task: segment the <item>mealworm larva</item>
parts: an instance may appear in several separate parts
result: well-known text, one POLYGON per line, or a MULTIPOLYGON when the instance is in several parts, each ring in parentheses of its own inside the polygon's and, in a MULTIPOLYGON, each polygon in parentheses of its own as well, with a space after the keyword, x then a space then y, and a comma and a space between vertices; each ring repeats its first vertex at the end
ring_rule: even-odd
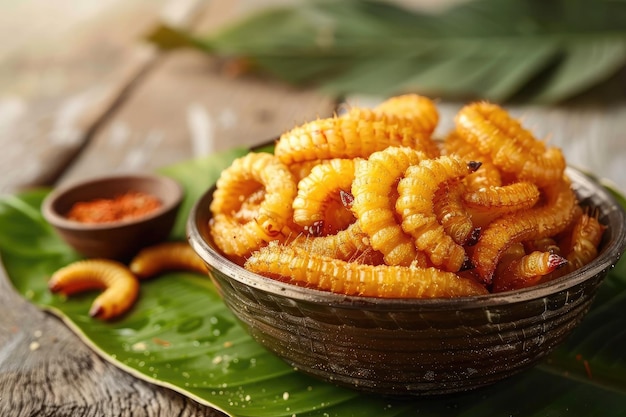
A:
POLYGON ((554 181, 558 181, 563 174, 565 167, 565 159, 559 148, 546 148, 545 144, 537 139, 528 131, 523 128, 518 121, 509 116, 507 111, 497 105, 486 102, 477 102, 465 106, 456 114, 455 123, 458 134, 484 154, 489 155, 494 164, 505 172, 514 174, 522 181, 529 181, 544 187, 554 181))
POLYGON ((438 221, 434 211, 433 200, 439 187, 446 182, 461 179, 478 168, 481 164, 474 162, 466 163, 455 157, 449 156, 442 156, 436 159, 429 159, 421 161, 418 165, 412 165, 406 170, 405 175, 398 183, 398 191, 399 195, 395 207, 402 220, 401 225, 403 230, 414 238, 414 243, 417 249, 426 253, 433 265, 441 267, 448 271, 456 272, 461 268, 466 258, 464 248, 453 240, 438 221))
POLYGON ((68 296, 74 294, 89 290, 95 290, 104 289, 102 293, 95 298, 89 311, 90 316, 104 320, 108 320, 119 317, 132 307, 139 294, 139 283, 137 277, 124 265, 116 261, 105 259, 90 259, 77 261, 57 270, 51 277, 48 283, 50 291, 68 296))
POLYGON ((369 241, 369 237, 361 229, 358 222, 355 222, 346 229, 330 235, 317 237, 302 236, 295 239, 290 245, 302 247, 311 252, 321 255, 327 256, 346 261, 353 261, 360 258, 363 259, 363 255, 372 251, 369 241))
POLYGON ((463 195, 463 203, 475 224, 482 227, 504 214, 531 208, 539 201, 540 195, 539 189, 535 184, 527 182, 519 182, 508 185, 484 187, 467 193, 463 195))
POLYGON ((517 175, 520 180, 529 180, 541 185, 546 185, 555 180, 559 175, 563 175, 566 163, 565 158, 561 150, 557 148, 548 148, 540 157, 532 158, 526 162, 521 170, 517 175))
POLYGON ((520 182, 502 186, 491 186, 468 192, 463 197, 465 204, 470 207, 494 210, 501 210, 512 211, 528 209, 536 204, 539 199, 540 195, 539 189, 535 184, 527 182, 520 182))
POLYGON ((462 278, 451 272, 447 272, 434 268, 421 268, 381 265, 376 266, 347 262, 311 253, 301 248, 275 244, 271 244, 252 254, 244 266, 253 272, 290 282, 313 287, 318 289, 342 294, 374 297, 405 298, 439 297, 444 298, 487 294, 487 290, 474 280, 462 278))
POLYGON ((225 254, 242 256, 257 248, 261 244, 288 234, 292 219, 292 202, 297 190, 291 171, 272 154, 253 152, 235 160, 219 177, 210 208, 214 216, 212 226, 220 228, 220 233, 213 232, 215 242, 225 254), (238 220, 249 216, 236 215, 247 198, 263 189, 262 200, 258 205, 258 212, 253 220, 241 222, 238 220), (237 243, 229 243, 224 240, 235 240, 237 243), (223 231, 228 234, 219 236, 223 231), (255 246, 245 246, 250 244, 255 246))
POLYGON ((423 151, 432 156, 439 154, 439 149, 428 133, 417 130, 410 119, 376 112, 365 109, 353 109, 347 115, 317 120, 302 125, 282 134, 275 146, 275 155, 284 163, 288 165, 297 162, 320 159, 368 157, 372 153, 390 146, 406 146, 423 151))
POLYGON ((415 259, 424 258, 418 255, 411 236, 405 233, 400 226, 395 210, 395 200, 397 196, 397 183, 407 168, 427 158, 427 154, 405 147, 390 147, 384 150, 373 153, 366 161, 361 161, 356 165, 352 190, 353 198, 352 209, 359 221, 361 229, 370 237, 370 243, 373 248, 383 253, 387 264, 409 266, 415 259))
MULTIPOLYGON (((375 110, 355 108, 343 117, 364 121, 364 125, 359 127, 359 136, 360 142, 354 142, 350 144, 360 151, 363 157, 368 157, 373 153, 384 149, 390 146, 405 146, 422 152, 433 158, 440 155, 439 145, 431 138, 432 130, 431 125, 424 122, 427 118, 423 119, 416 117, 405 117, 398 114, 383 112, 375 110), (407 131, 411 132, 409 137, 404 137, 407 131)), ((430 118, 437 117, 435 107, 433 110, 436 114, 430 118)))
POLYGON ((435 103, 429 98, 415 94, 405 94, 397 96, 390 97, 375 107, 374 110, 382 113, 409 118, 415 125, 416 129, 431 134, 435 129, 439 121, 439 114, 435 103))
POLYGON ((587 264, 597 257, 598 253, 598 249, 604 232, 607 227, 599 222, 597 212, 595 215, 585 212, 579 217, 573 227, 569 240, 570 244, 565 253, 569 263, 563 272, 564 274, 575 270, 587 264))
POLYGON ((543 189, 545 196, 545 203, 539 205, 524 211, 507 214, 495 220, 483 230, 480 238, 473 251, 472 260, 479 274, 486 283, 490 283, 497 264, 503 252, 514 243, 556 235, 566 229, 572 221, 577 203, 576 197, 570 186, 569 179, 563 179, 543 189))
POLYGON ((481 163, 481 168, 468 175, 464 180, 469 190, 474 190, 491 186, 498 186, 502 185, 502 180, 500 171, 493 163, 488 155, 480 153, 476 148, 468 143, 453 130, 445 139, 443 143, 443 150, 445 155, 453 155, 458 157, 463 160, 479 160, 481 163))
POLYGON ((327 163, 328 160, 306 160, 308 161, 295 162, 287 165, 295 180, 296 184, 301 180, 310 174, 312 169, 316 166, 322 164, 327 163))
POLYGON ((292 204, 294 222, 306 229, 317 222, 323 221, 327 224, 332 217, 334 226, 338 230, 342 230, 355 220, 352 213, 342 205, 340 191, 350 191, 354 175, 355 159, 331 159, 328 163, 315 166, 309 175, 301 180, 298 184, 298 192, 292 204))
MULTIPOLYGON (((521 242, 512 243, 512 244, 504 250, 496 266, 496 270, 494 272, 494 281, 499 276, 506 274, 509 267, 513 261, 518 260, 525 256, 527 252, 524 246, 521 242)), ((475 275, 476 277, 479 281, 482 280, 480 277, 475 275)), ((474 270, 473 268, 474 274, 476 274, 475 268, 474 270)))
POLYGON ((499 269, 493 280, 492 292, 499 292, 525 288, 536 284, 540 281, 542 277, 548 275, 554 271, 565 266, 569 261, 557 254, 546 252, 534 251, 529 254, 525 254, 506 263, 502 270, 499 269))
POLYGON ((266 244, 266 239, 265 234, 254 220, 243 223, 238 222, 234 217, 219 213, 213 216, 210 222, 210 234, 217 247, 225 254, 232 256, 244 257, 252 251, 266 244))
POLYGON ((543 238, 535 239, 522 242, 525 248, 528 253, 535 251, 546 252, 554 253, 559 255, 561 254, 561 250, 558 244, 554 238, 550 237, 545 237, 543 238))
POLYGON ((454 242, 460 245, 465 245, 472 236, 475 229, 473 222, 463 203, 463 197, 466 191, 466 187, 463 181, 444 182, 435 193, 433 200, 433 209, 438 221, 442 226, 447 234, 452 238, 454 242))
POLYGON ((140 279, 151 277, 167 271, 178 270, 197 272, 203 274, 207 272, 207 268, 204 262, 187 242, 166 242, 159 244, 144 248, 132 259, 129 265, 130 270, 140 279))

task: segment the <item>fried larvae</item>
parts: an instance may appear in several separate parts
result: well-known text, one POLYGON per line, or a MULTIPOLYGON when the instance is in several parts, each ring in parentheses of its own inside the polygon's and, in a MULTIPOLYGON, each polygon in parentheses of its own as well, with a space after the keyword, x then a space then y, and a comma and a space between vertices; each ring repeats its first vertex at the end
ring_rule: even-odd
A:
POLYGON ((475 190, 486 187, 502 185, 502 179, 500 171, 493 163, 488 155, 480 153, 474 146, 464 140, 459 136, 457 132, 453 130, 445 139, 443 143, 443 154, 456 156, 464 160, 471 160, 480 161, 481 165, 480 169, 466 177, 464 181, 466 183, 468 190, 475 190))
POLYGON ((440 117, 435 101, 413 93, 390 97, 371 109, 346 105, 340 115, 311 121, 284 132, 275 143, 273 156, 253 154, 237 159, 220 177, 211 207, 210 234, 217 247, 234 263, 269 277, 343 294, 389 297, 442 297, 514 290, 549 281, 589 263, 597 256, 605 227, 599 223, 598 215, 585 212, 571 187, 562 150, 538 139, 504 108, 483 100, 464 105, 454 116, 454 126, 440 143, 433 139, 440 117))
POLYGON ((523 242, 524 247, 527 253, 534 251, 547 252, 558 254, 561 255, 561 250, 559 245, 555 239, 551 237, 542 238, 531 240, 523 242))
POLYGON ((466 187, 464 182, 456 180, 443 183, 436 192, 433 199, 433 209, 438 221, 442 226, 447 234, 451 237, 454 242, 460 245, 465 245, 476 230, 472 219, 463 202, 463 197, 466 193, 466 187))
POLYGON ((388 98, 373 109, 384 114, 393 115, 408 118, 412 122, 417 130, 423 132, 430 134, 434 131, 438 124, 439 120, 439 114, 435 103, 429 98, 415 94, 406 94, 388 98))
POLYGON ((555 253, 534 251, 526 255, 522 244, 516 244, 506 252, 497 269, 497 273, 493 281, 493 285, 492 292, 501 292, 529 287, 538 283, 542 278, 563 267, 569 262, 566 259, 555 253))
POLYGON ((409 166, 418 164, 421 160, 428 159, 424 153, 405 147, 390 147, 384 150, 372 154, 366 161, 362 161, 356 165, 355 177, 352 187, 352 194, 354 198, 352 209, 359 221, 361 229, 369 236, 372 247, 384 254, 385 262, 389 265, 400 265, 407 266, 417 259, 425 259, 418 255, 411 236, 403 231, 395 211, 395 200, 397 196, 397 183, 409 166))
POLYGON ((204 262, 187 242, 166 242, 160 244, 147 247, 141 250, 131 261, 129 265, 131 272, 141 279, 155 276, 168 271, 186 271, 202 273, 207 273, 207 268, 204 262))
POLYGON ((576 221, 568 238, 569 245, 563 249, 568 262, 567 268, 563 268, 562 274, 571 272, 587 264, 597 257, 598 253, 598 248, 605 230, 606 226, 600 223, 597 214, 594 215, 586 212, 581 214, 576 221))
POLYGON ((340 191, 350 192, 354 174, 355 159, 332 159, 327 163, 314 166, 309 175, 298 182, 298 192, 293 202, 293 221, 307 230, 317 223, 324 222, 325 226, 334 230, 342 230, 355 220, 352 213, 341 204, 340 191))
POLYGON ((471 162, 464 162, 456 157, 442 156, 438 158, 425 160, 416 165, 410 166, 406 171, 404 177, 398 183, 398 198, 395 205, 396 211, 402 220, 401 225, 404 232, 412 236, 417 249, 426 253, 433 265, 440 267, 448 271, 457 272, 464 263, 466 258, 464 247, 456 243, 439 222, 434 210, 434 200, 437 190, 447 182, 461 179, 478 168, 481 163, 471 162))
POLYGON ((341 294, 393 298, 443 298, 486 294, 487 290, 475 281, 471 279, 462 278, 453 273, 433 268, 424 268, 396 266, 375 266, 343 261, 328 257, 310 253, 304 249, 272 243, 251 255, 244 266, 249 270, 276 279, 341 294))
POLYGON ((341 158, 366 158, 374 152, 384 149, 390 146, 408 146, 425 152, 432 156, 438 155, 440 151, 428 132, 418 130, 411 119, 382 113, 372 110, 356 108, 350 111, 347 115, 321 119, 304 124, 282 134, 275 146, 275 154, 285 165, 311 160, 341 158))
POLYGON ((477 225, 482 226, 492 221, 496 218, 504 214, 529 209, 539 201, 540 195, 539 189, 535 184, 527 182, 519 182, 508 185, 484 187, 473 191, 468 192, 463 195, 463 203, 469 214, 477 225))
POLYGON ((94 299, 89 314, 93 317, 105 320, 117 318, 129 310, 134 303, 139 293, 139 282, 133 273, 124 265, 115 261, 103 259, 88 259, 74 262, 56 271, 51 277, 48 284, 49 289, 53 292, 68 296, 90 290, 105 290, 94 299))
POLYGON ((512 244, 520 242, 553 236, 567 229, 573 220, 577 202, 576 197, 570 186, 569 180, 564 178, 559 181, 543 189, 545 202, 525 211, 508 214, 496 219, 484 229, 473 251, 472 260, 480 277, 487 283, 491 282, 496 266, 502 255, 512 244))
POLYGON ((346 229, 331 235, 315 237, 307 236, 300 236, 290 243, 293 246, 301 247, 310 252, 320 255, 327 256, 346 261, 366 263, 381 263, 380 254, 372 249, 368 236, 362 231, 358 222, 355 222, 346 229))
POLYGON ((456 131, 463 139, 476 148, 483 154, 488 155, 493 163, 505 173, 513 174, 521 181, 527 181, 535 183, 541 186, 546 186, 562 177, 565 167, 565 159, 559 148, 547 148, 544 142, 538 140, 515 119, 510 116, 507 111, 497 105, 486 102, 476 102, 465 106, 457 114, 455 118, 456 131))
POLYGON ((245 156, 237 159, 220 175, 210 208, 214 215, 211 233, 215 242, 226 255, 244 256, 266 242, 284 237, 290 234, 290 226, 292 222, 292 203, 297 190, 295 181, 289 169, 272 154, 264 153, 250 153, 245 156), (249 207, 243 204, 251 195, 258 196, 259 190, 262 191, 257 213, 251 215, 249 207), (246 216, 238 215, 243 206, 246 207, 246 216))

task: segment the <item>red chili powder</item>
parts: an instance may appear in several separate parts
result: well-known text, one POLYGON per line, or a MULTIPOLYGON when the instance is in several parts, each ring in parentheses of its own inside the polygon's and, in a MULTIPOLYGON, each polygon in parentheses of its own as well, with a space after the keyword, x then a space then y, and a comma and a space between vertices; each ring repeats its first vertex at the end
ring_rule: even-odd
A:
POLYGON ((142 192, 129 191, 110 199, 98 199, 75 203, 67 214, 67 218, 73 220, 83 223, 103 223, 120 221, 140 217, 145 215, 159 208, 162 204, 160 200, 153 196, 142 192))

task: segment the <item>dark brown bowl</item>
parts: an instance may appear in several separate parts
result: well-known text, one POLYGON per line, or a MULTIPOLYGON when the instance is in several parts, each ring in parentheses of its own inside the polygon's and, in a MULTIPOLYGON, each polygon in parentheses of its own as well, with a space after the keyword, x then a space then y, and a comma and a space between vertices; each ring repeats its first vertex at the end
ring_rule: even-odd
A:
POLYGON ((213 189, 208 190, 192 210, 187 227, 189 242, 210 268, 209 274, 221 293, 227 305, 241 321, 252 337, 298 370, 333 383, 379 394, 403 396, 452 393, 488 385, 534 365, 552 351, 577 325, 588 310, 599 285, 621 256, 626 246, 625 213, 604 188, 577 170, 567 169, 581 203, 598 208, 601 222, 608 225, 599 256, 591 263, 559 279, 527 289, 483 296, 451 299, 382 299, 340 295, 283 283, 247 271, 222 256, 210 239, 208 227, 213 189))
POLYGON ((149 174, 134 174, 132 175, 121 175, 96 178, 53 190, 45 199, 42 205, 43 216, 56 230, 63 239, 78 252, 88 258, 107 258, 121 260, 127 260, 143 247, 157 243, 166 239, 172 228, 183 197, 183 191, 180 185, 171 178, 149 174), (87 201, 103 198, 112 198, 129 191, 142 192, 155 196, 162 202, 161 207, 143 216, 133 219, 107 223, 87 224, 70 220, 66 216, 73 204, 80 201, 87 201))

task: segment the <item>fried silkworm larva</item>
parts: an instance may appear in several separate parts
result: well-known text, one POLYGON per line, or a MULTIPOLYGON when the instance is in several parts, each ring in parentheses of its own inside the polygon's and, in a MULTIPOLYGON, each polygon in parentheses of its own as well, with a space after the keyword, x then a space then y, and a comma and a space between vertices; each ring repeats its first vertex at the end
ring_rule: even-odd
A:
POLYGON ((405 147, 390 147, 384 150, 373 153, 366 161, 362 161, 357 164, 355 170, 355 176, 352 186, 352 194, 354 198, 352 205, 352 209, 358 219, 361 228, 370 238, 370 243, 373 248, 383 253, 387 264, 408 266, 417 259, 425 260, 423 256, 419 255, 413 243, 413 238, 404 232, 396 219, 395 206, 395 201, 397 194, 396 186, 398 181, 409 166, 414 165, 427 158, 427 154, 405 147))
POLYGON ((280 239, 291 232, 290 227, 292 223, 292 202, 297 190, 292 174, 281 161, 272 154, 252 152, 236 160, 219 176, 210 209, 213 214, 212 231, 215 242, 226 255, 244 256, 265 242, 276 239, 280 239), (238 221, 237 214, 245 200, 260 189, 264 189, 263 199, 258 206, 258 213, 253 220, 242 223, 238 221), (231 239, 237 243, 228 243, 231 239), (245 246, 250 244, 255 246, 245 246))
POLYGON ((249 221, 243 224, 237 221, 233 216, 229 216, 220 213, 213 216, 210 221, 210 233, 213 240, 219 249, 225 254, 232 256, 244 257, 252 251, 266 244, 266 240, 265 235, 256 221, 249 221))
POLYGON ((532 182, 545 187, 553 181, 558 181, 563 174, 565 167, 565 159, 559 148, 546 148, 545 144, 537 139, 528 131, 523 128, 518 121, 511 117, 508 112, 497 105, 485 102, 477 102, 465 106, 457 114, 455 118, 456 130, 463 138, 478 149, 482 153, 489 155, 494 164, 505 172, 515 174, 519 180, 532 182))
POLYGON ((480 169, 468 175, 464 180, 469 190, 474 190, 491 186, 498 186, 502 185, 502 180, 500 171, 493 163, 488 155, 482 154, 473 146, 460 137, 457 132, 453 130, 445 139, 443 143, 443 150, 445 155, 453 155, 465 160, 479 160, 482 164, 480 169))
POLYGON ((444 298, 487 294, 487 290, 474 280, 462 278, 453 273, 433 268, 414 268, 410 267, 381 265, 376 266, 347 262, 311 253, 301 248, 270 243, 269 245, 253 253, 244 266, 253 272, 265 275, 272 278, 342 294, 375 297, 400 298, 444 298))
POLYGON ((525 210, 531 208, 539 201, 540 195, 539 190, 535 184, 527 182, 518 182, 509 185, 484 187, 467 193, 463 195, 463 202, 475 224, 480 226, 484 226, 504 214, 516 211, 525 210))
MULTIPOLYGON (((259 205, 259 218, 275 219, 279 222, 292 216, 291 204, 285 204, 285 201, 292 201, 296 193, 296 184, 289 170, 273 155, 266 153, 256 153, 252 152, 243 157, 236 159, 231 166, 222 172, 217 182, 217 188, 214 194, 210 209, 214 214, 219 213, 229 214, 238 210, 246 196, 261 188, 265 189, 264 199, 259 205)), ((270 235, 273 231, 282 228, 269 226, 258 220, 260 226, 270 235)))
POLYGON ((342 230, 355 220, 351 212, 344 207, 340 195, 341 191, 350 191, 354 175, 355 159, 331 159, 328 163, 315 166, 309 175, 301 180, 298 184, 298 191, 292 205, 294 222, 306 229, 317 222, 323 221, 326 225, 333 218, 334 227, 338 230, 342 230), (328 214, 332 211, 332 217, 328 214))
POLYGON ((151 277, 167 271, 179 270, 203 273, 207 273, 207 268, 204 262, 187 242, 166 242, 144 248, 131 260, 129 266, 130 270, 140 279, 151 277))
POLYGON ((606 230, 606 226, 600 223, 598 219, 598 214, 591 214, 586 212, 579 217, 574 225, 569 239, 570 243, 569 249, 566 249, 566 257, 569 263, 563 271, 563 274, 571 272, 587 264, 597 257, 598 253, 598 249, 604 232, 606 230))
POLYGON ((429 159, 421 161, 418 165, 412 165, 406 170, 405 175, 399 182, 397 187, 399 195, 396 201, 396 211, 402 220, 401 225, 403 230, 414 238, 414 243, 417 249, 426 253, 433 265, 440 267, 448 271, 457 272, 465 262, 466 256, 464 248, 455 242, 445 231, 443 227, 438 221, 434 211, 433 200, 436 192, 443 183, 450 181, 460 179, 479 168, 481 163, 474 162, 466 163, 455 157, 449 156, 442 156, 436 159, 429 159))
POLYGON ((51 277, 48 284, 50 291, 68 296, 77 293, 89 290, 104 289, 102 293, 95 298, 89 312, 90 316, 104 320, 108 320, 119 317, 131 308, 139 294, 139 283, 137 277, 124 265, 116 261, 105 259, 89 259, 74 262, 57 270, 51 277))
POLYGON ((463 203, 463 197, 466 191, 466 187, 463 181, 445 182, 435 193, 433 200, 433 209, 438 221, 442 226, 447 234, 452 238, 454 242, 460 245, 465 245, 474 234, 475 228, 471 218, 463 203))
POLYGON ((572 221, 577 203, 576 197, 570 186, 568 178, 563 179, 543 189, 546 202, 525 211, 507 214, 495 220, 483 230, 478 242, 475 246, 472 256, 472 260, 479 274, 486 283, 490 283, 497 264, 503 252, 514 243, 556 235, 566 229, 572 221))
POLYGON ((391 115, 395 115, 410 118, 418 130, 432 134, 436 127, 439 121, 439 115, 435 103, 429 98, 415 94, 406 94, 388 98, 380 104, 376 106, 374 110, 380 112, 391 115))
POLYGON ((512 260, 505 265, 494 278, 493 283, 492 292, 500 292, 524 288, 537 284, 543 276, 549 275, 554 271, 565 266, 569 261, 557 254, 547 252, 533 251, 531 253, 512 260))
POLYGON ((320 159, 368 157, 372 153, 390 146, 406 146, 426 152, 431 156, 439 155, 439 149, 428 133, 417 130, 410 119, 375 112, 371 110, 361 109, 354 109, 345 116, 336 116, 331 118, 321 119, 304 124, 282 134, 275 146, 275 154, 283 163, 290 165, 295 162, 320 159))
POLYGON ((466 193, 463 197, 465 204, 470 207, 477 208, 482 208, 492 210, 501 210, 512 211, 528 209, 535 205, 539 199, 540 195, 539 189, 535 184, 527 182, 519 182, 503 186, 494 186, 486 187, 466 193))
POLYGON ((558 244, 554 238, 550 237, 545 237, 537 239, 525 241, 523 243, 525 250, 529 253, 535 251, 555 253, 556 254, 561 255, 561 250, 558 244))
POLYGON ((370 263, 377 257, 371 253, 373 250, 369 242, 369 237, 361 229, 357 221, 344 230, 339 231, 335 234, 325 236, 315 237, 302 236, 297 238, 289 244, 304 248, 310 252, 346 261, 354 261, 359 259, 362 261, 366 258, 370 263))
POLYGON ((431 138, 432 128, 430 123, 423 123, 428 119, 438 118, 437 111, 433 106, 434 115, 421 119, 417 117, 406 117, 396 114, 367 109, 354 108, 343 117, 359 120, 363 122, 363 126, 359 126, 361 143, 355 142, 348 143, 352 147, 357 146, 364 158, 368 157, 373 153, 391 146, 405 146, 423 152, 432 158, 440 156, 440 150, 438 144, 431 138), (403 137, 409 130, 414 137, 403 137), (382 137, 386 140, 376 139, 382 137))
POLYGON ((296 184, 311 173, 311 171, 315 166, 326 163, 329 160, 306 160, 308 161, 295 162, 287 165, 295 180, 296 184))
POLYGON ((512 244, 507 248, 503 251, 497 265, 496 264, 495 276, 505 274, 512 261, 521 259, 527 253, 524 246, 521 242, 517 242, 512 244))

